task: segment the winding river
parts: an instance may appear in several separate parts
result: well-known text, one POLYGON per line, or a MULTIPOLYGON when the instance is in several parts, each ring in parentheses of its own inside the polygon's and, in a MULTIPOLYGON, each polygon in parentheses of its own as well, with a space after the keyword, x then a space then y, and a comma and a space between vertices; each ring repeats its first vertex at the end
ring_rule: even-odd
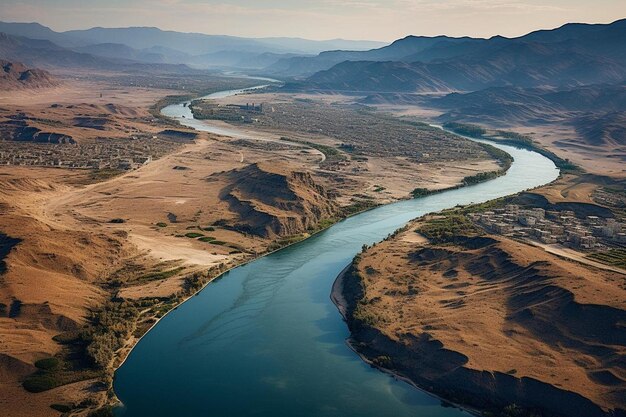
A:
MULTIPOLYGON (((558 170, 551 161, 537 153, 502 145, 494 145, 512 155, 515 160, 506 175, 482 184, 388 205, 351 217, 304 241, 228 272, 161 320, 138 344, 116 374, 114 386, 116 393, 124 405, 115 411, 117 415, 127 417, 243 417, 247 416, 284 417, 358 416, 363 417, 446 417, 467 416, 467 412, 442 405, 440 400, 368 366, 346 346, 347 327, 329 297, 334 279, 361 249, 362 245, 377 242, 415 217, 462 204, 483 202, 548 183, 557 178, 558 170)), ((162 113, 196 129, 241 137, 236 127, 223 128, 194 118, 186 105, 178 104, 164 108, 162 113)), ((217 98, 242 92, 235 90, 207 96, 217 98)))

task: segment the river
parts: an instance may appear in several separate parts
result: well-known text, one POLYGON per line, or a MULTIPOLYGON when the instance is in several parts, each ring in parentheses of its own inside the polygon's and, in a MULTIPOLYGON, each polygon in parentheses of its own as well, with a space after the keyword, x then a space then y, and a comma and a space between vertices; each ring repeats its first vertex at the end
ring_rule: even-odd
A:
MULTIPOLYGON (((535 152, 498 144, 494 145, 512 155, 515 160, 506 175, 485 183, 379 207, 347 219, 306 240, 228 272, 161 320, 137 345, 115 376, 114 389, 123 405, 116 410, 116 415, 126 417, 243 417, 247 416, 286 417, 356 416, 361 417, 448 417, 467 416, 467 412, 442 405, 440 400, 367 365, 344 343, 350 332, 329 297, 333 280, 361 249, 362 245, 375 243, 417 216, 463 204, 483 202, 549 183, 558 177, 558 170, 550 160, 535 152)), ((162 113, 198 130, 237 136, 244 135, 235 127, 214 126, 208 121, 194 120, 187 106, 177 104, 164 108, 162 113)), ((225 97, 242 91, 238 90, 212 94, 210 98, 225 97)))

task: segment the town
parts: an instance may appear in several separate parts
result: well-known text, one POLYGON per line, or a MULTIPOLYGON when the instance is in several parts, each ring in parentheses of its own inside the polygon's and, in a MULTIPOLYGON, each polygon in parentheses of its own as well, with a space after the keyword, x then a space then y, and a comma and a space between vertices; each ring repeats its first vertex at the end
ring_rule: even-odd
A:
POLYGON ((180 145, 176 142, 162 139, 152 136, 143 135, 125 139, 102 138, 88 143, 80 144, 36 143, 28 142, 0 141, 0 165, 35 166, 80 169, 103 169, 130 170, 138 168, 170 152, 180 145))
POLYGON ((502 208, 496 208, 490 211, 470 214, 470 218, 489 232, 521 239, 527 239, 547 244, 554 244, 558 243, 578 250, 587 251, 609 248, 620 247, 626 243, 625 225, 613 218, 605 218, 589 215, 582 219, 577 217, 572 210, 554 211, 537 208, 525 209, 515 204, 509 204, 502 208))
POLYGON ((200 119, 207 119, 248 123, 258 122, 258 115, 263 113, 263 104, 256 105, 255 103, 242 105, 231 104, 223 105, 204 100, 193 100, 189 106, 195 118, 200 119))

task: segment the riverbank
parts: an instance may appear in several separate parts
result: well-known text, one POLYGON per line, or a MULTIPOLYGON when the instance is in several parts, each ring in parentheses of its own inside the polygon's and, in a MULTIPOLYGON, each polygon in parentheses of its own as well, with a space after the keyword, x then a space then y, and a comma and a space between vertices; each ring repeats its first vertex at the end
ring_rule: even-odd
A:
MULTIPOLYGON (((359 349, 359 341, 351 337, 346 340, 346 345, 364 362, 382 372, 397 380, 408 384, 415 389, 419 390, 431 396, 438 398, 446 407, 450 406, 455 407, 475 416, 483 415, 480 410, 454 403, 427 390, 420 386, 409 377, 404 375, 390 367, 386 367, 385 364, 368 355, 359 349)), ((353 265, 348 265, 342 270, 333 283, 330 298, 348 326, 352 318, 349 310, 353 310, 354 300, 348 300, 344 293, 344 283, 346 276, 353 273, 353 265)))
MULTIPOLYGON (((620 396, 619 370, 607 365, 599 365, 602 371, 575 358, 590 355, 600 363, 606 363, 605 349, 613 349, 601 341, 618 331, 609 324, 626 316, 623 291, 619 286, 622 275, 599 270, 591 271, 580 265, 564 261, 524 243, 487 235, 461 217, 445 222, 446 217, 453 216, 453 210, 442 215, 417 219, 395 232, 383 241, 363 250, 337 278, 333 286, 332 299, 347 322, 350 332, 349 343, 368 363, 407 378, 414 384, 454 402, 473 406, 499 416, 514 411, 519 415, 560 416, 564 415, 613 416, 624 412, 624 403, 620 396), (608 328, 599 330, 600 319, 590 307, 607 313, 608 328), (594 376, 600 372, 616 376, 613 388, 594 376), (552 349, 553 337, 569 347, 566 353, 552 349), (569 317, 573 309, 579 312, 575 326, 569 317), (417 240, 411 237, 421 232, 431 241, 417 240), (534 304, 538 296, 543 303, 534 304)), ((471 212, 471 207, 464 207, 463 212, 471 212)))
MULTIPOLYGON (((314 385, 313 390, 333 390, 327 400, 307 407, 312 412, 335 398, 342 389, 335 385, 352 378, 363 379, 361 365, 343 355, 337 356, 327 349, 317 350, 318 343, 309 339, 319 337, 318 333, 309 334, 309 320, 320 321, 319 314, 308 311, 308 293, 301 288, 320 288, 320 283, 313 284, 313 279, 323 279, 322 287, 330 288, 338 271, 333 272, 339 255, 342 265, 356 253, 363 238, 370 242, 379 240, 392 230, 414 217, 421 210, 434 211, 452 204, 494 198, 547 182, 555 178, 554 166, 536 155, 512 149, 516 159, 510 168, 511 173, 489 182, 421 199, 406 200, 392 205, 384 205, 338 223, 324 232, 250 264, 231 270, 227 279, 215 281, 210 291, 204 291, 188 300, 144 337, 117 373, 115 391, 127 407, 121 412, 129 416, 151 413, 158 416, 173 412, 177 401, 168 399, 169 383, 176 382, 171 388, 172 395, 181 390, 192 396, 186 405, 200 413, 204 406, 206 377, 197 380, 198 372, 213 374, 211 380, 232 381, 235 385, 225 382, 230 396, 242 389, 263 392, 263 403, 251 407, 271 413, 271 404, 290 404, 302 411, 302 397, 300 393, 269 400, 280 393, 251 387, 257 382, 246 374, 245 369, 266 367, 264 358, 252 358, 232 346, 246 346, 246 352, 255 351, 280 355, 279 365, 267 365, 268 379, 279 368, 290 366, 287 375, 291 375, 291 362, 301 356, 285 355, 282 348, 292 352, 303 352, 314 348, 316 360, 330 360, 334 370, 345 369, 349 374, 329 384, 318 379, 339 376, 336 372, 318 374, 324 368, 314 364, 293 363, 294 371, 301 375, 312 371, 316 375, 298 379, 314 385), (189 359, 170 367, 169 342, 187 346, 189 359), (282 317, 289 317, 289 323, 284 323, 276 317, 268 318, 272 324, 252 322, 274 312, 282 317), (150 381, 143 381, 146 367, 152 368, 150 381), (200 306, 210 307, 211 311, 198 316, 200 306), (380 223, 380 215, 394 219, 390 223, 380 223), (299 288, 282 295, 278 293, 295 285, 299 288), (159 383, 159 397, 155 399, 154 383, 159 383), (371 236, 369 230, 375 224, 375 233, 371 236), (534 169, 526 174, 526 167, 531 165, 534 169), (231 333, 229 323, 237 322, 231 333), (281 337, 287 334, 293 336, 284 341, 281 337), (345 240, 344 234, 358 238, 345 240), (261 309, 263 314, 248 314, 261 309), (271 338, 260 337, 268 333, 272 333, 271 338), (236 334, 236 341, 231 340, 230 334, 236 334), (191 359, 199 354, 203 359, 191 359), (196 326, 201 326, 203 330, 199 333, 196 326), (226 336, 217 337, 216 331, 226 336), (151 364, 158 358, 159 364, 151 364), (227 370, 228 376, 221 373, 227 370)), ((374 407, 366 401, 359 405, 349 404, 367 415, 387 403, 387 390, 376 384, 377 389, 367 394, 367 398, 386 397, 374 407), (361 410, 363 404, 369 411, 361 410)), ((211 397, 211 407, 226 414, 234 414, 233 409, 246 406, 226 401, 224 395, 216 391, 211 397)), ((395 408, 414 413, 414 407, 391 400, 395 408)), ((333 332, 339 347, 345 343, 342 336, 333 332)), ((373 381, 381 381, 375 372, 366 376, 373 381)), ((328 291, 315 291, 328 302, 328 291)), ((340 401, 336 406, 342 409, 349 405, 340 401)), ((312 399, 310 387, 306 398, 312 399)), ((411 390, 407 395, 418 395, 411 390)), ((248 396, 250 402, 257 396, 248 396)))

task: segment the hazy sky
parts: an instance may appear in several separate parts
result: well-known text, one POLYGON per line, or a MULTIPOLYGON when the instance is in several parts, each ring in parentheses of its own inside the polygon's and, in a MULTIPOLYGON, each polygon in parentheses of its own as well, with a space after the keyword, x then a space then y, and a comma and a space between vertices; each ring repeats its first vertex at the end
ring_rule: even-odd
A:
POLYGON ((411 34, 420 35, 446 34, 455 36, 464 35, 487 37, 493 35, 517 36, 536 29, 557 27, 567 22, 605 23, 626 17, 626 0, 18 0, 0 0, 0 21, 37 21, 56 30, 63 30, 94 27, 151 26, 180 31, 253 37, 280 36, 294 36, 315 39, 345 38, 350 39, 392 40, 411 34))

